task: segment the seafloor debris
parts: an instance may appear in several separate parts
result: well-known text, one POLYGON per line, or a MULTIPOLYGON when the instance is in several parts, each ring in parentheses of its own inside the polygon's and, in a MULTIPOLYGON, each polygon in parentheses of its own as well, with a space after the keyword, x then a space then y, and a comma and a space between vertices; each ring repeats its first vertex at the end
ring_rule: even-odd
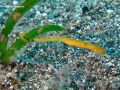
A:
MULTIPOLYGON (((90 51, 85 49, 80 48, 67 45, 61 42, 37 43, 33 41, 29 43, 22 49, 16 53, 14 57, 17 57, 12 61, 17 61, 16 64, 11 64, 6 67, 0 64, 0 89, 5 89, 9 90, 14 88, 16 90, 20 89, 26 90, 30 89, 35 90, 68 90, 72 89, 77 90, 113 90, 119 90, 120 88, 120 43, 120 29, 119 24, 120 20, 119 11, 119 0, 90 0, 86 1, 82 0, 41 0, 41 2, 30 10, 18 23, 9 37, 8 48, 19 36, 20 32, 26 32, 32 28, 39 26, 42 26, 46 24, 52 24, 59 25, 66 28, 67 32, 72 36, 68 36, 72 38, 77 38, 81 40, 93 43, 105 48, 106 52, 109 56, 101 56, 90 51), (88 13, 83 14, 82 7, 88 7, 88 13), (22 25, 18 24, 22 23, 22 25)), ((6 8, 4 12, 3 9, 0 9, 0 18, 2 18, 1 24, 5 23, 8 16, 12 11, 13 8, 6 8)), ((55 35, 58 36, 62 36, 61 33, 50 32, 52 33, 47 33, 39 37, 43 38, 55 35)), ((1 5, 3 4, 7 5, 12 3, 9 1, 1 0, 1 5)), ((22 2, 22 0, 19 0, 18 3, 22 2)))

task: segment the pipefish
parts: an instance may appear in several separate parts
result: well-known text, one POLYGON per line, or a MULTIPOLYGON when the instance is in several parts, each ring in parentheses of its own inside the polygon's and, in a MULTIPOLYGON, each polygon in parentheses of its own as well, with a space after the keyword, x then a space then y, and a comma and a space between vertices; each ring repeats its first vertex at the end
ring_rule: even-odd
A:
POLYGON ((92 51, 96 52, 102 55, 105 55, 106 54, 104 49, 96 45, 92 44, 91 43, 80 40, 72 39, 74 38, 64 37, 50 37, 48 38, 34 38, 33 40, 36 42, 49 42, 54 41, 54 42, 58 41, 63 42, 68 45, 72 46, 76 46, 82 48, 88 49, 92 51))
MULTIPOLYGON (((71 46, 74 46, 82 48, 88 49, 94 52, 96 52, 102 55, 106 55, 106 53, 104 49, 99 46, 92 44, 91 43, 80 40, 72 39, 74 38, 64 37, 50 37, 46 38, 34 38, 33 40, 36 42, 52 42, 50 41, 54 42, 58 42, 59 41, 71 46)), ((28 42, 30 42, 23 37, 25 34, 26 33, 21 33, 23 34, 20 34, 20 37, 23 41, 28 42)))

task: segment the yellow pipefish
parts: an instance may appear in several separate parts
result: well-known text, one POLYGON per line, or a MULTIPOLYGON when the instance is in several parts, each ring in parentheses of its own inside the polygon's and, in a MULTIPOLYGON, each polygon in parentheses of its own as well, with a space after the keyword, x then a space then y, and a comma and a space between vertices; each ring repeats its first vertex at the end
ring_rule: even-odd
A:
POLYGON ((102 55, 105 55, 106 54, 104 49, 96 45, 86 42, 80 40, 76 40, 71 38, 65 37, 51 37, 47 38, 41 38, 43 39, 38 38, 34 38, 34 41, 37 42, 47 42, 56 41, 60 41, 72 46, 75 46, 88 49, 98 53, 102 55))
MULTIPOLYGON (((81 40, 77 40, 67 37, 51 37, 47 38, 34 38, 33 40, 36 42, 48 42, 55 41, 53 42, 58 41, 60 41, 72 46, 76 46, 81 48, 85 48, 93 51, 98 53, 102 55, 106 55, 105 50, 102 48, 96 45, 92 44, 88 42, 85 42, 81 40)), ((25 34, 25 33, 21 33, 23 34, 20 34, 20 38, 25 42, 30 42, 23 37, 25 34)))

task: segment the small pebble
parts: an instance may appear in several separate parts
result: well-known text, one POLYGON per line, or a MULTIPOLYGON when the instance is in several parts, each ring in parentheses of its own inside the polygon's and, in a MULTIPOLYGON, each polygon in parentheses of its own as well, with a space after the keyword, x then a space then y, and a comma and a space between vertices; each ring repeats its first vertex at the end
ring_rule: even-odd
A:
POLYGON ((45 17, 47 16, 47 13, 43 13, 42 16, 45 17))
POLYGON ((14 4, 12 5, 18 5, 18 2, 16 1, 11 2, 14 4))
POLYGON ((108 15, 109 14, 113 13, 113 10, 109 9, 107 11, 108 15))

